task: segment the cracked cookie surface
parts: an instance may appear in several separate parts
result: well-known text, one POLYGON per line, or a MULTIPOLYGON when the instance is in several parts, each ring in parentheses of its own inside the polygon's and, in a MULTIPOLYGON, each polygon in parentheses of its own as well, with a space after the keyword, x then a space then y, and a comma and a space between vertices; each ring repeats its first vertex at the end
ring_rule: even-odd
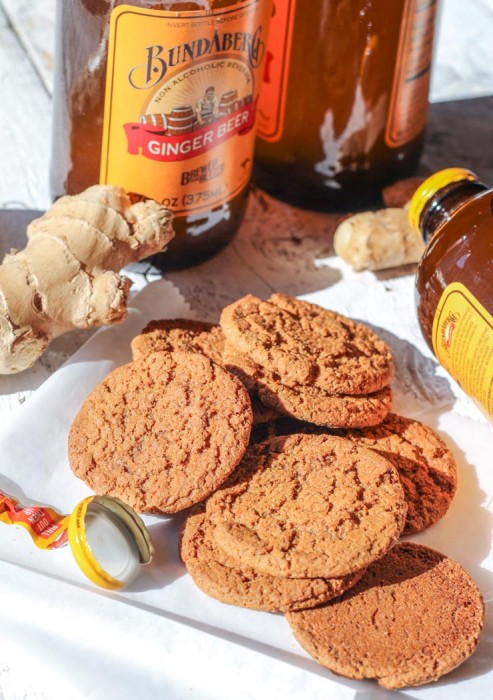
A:
POLYGON ((341 431, 341 435, 364 447, 374 450, 387 459, 396 467, 403 487, 408 509, 404 531, 405 535, 421 532, 434 524, 445 515, 455 494, 457 485, 457 467, 453 455, 439 435, 430 427, 418 421, 391 413, 382 424, 372 427, 355 430, 341 431))
POLYGON ((398 471, 408 508, 404 535, 418 533, 433 525, 445 515, 455 494, 457 485, 457 466, 452 453, 440 436, 429 426, 417 420, 408 418, 395 414, 389 414, 382 423, 373 427, 347 430, 331 430, 304 422, 300 422, 287 417, 274 420, 255 429, 252 437, 257 443, 270 437, 300 433, 337 435, 348 439, 362 446, 376 451, 391 462, 398 471))
POLYGON ((131 346, 134 360, 146 357, 154 352, 199 352, 218 364, 222 366, 222 357, 224 341, 224 336, 219 325, 205 322, 186 319, 173 319, 169 320, 153 320, 143 329, 141 333, 132 340, 131 346))
POLYGON ((196 353, 158 353, 116 369, 89 394, 72 425, 69 437, 69 459, 73 471, 97 493, 119 497, 139 512, 158 513, 173 513, 197 503, 214 491, 231 473, 239 462, 248 444, 252 421, 250 401, 244 386, 235 378, 203 355, 196 353))
POLYGON ((215 543, 213 535, 214 526, 205 514, 205 505, 199 504, 192 509, 184 524, 180 544, 180 555, 187 569, 197 586, 206 593, 222 602, 252 609, 274 612, 282 612, 305 609, 319 605, 343 593, 357 582, 364 572, 358 572, 345 577, 329 579, 313 578, 282 578, 259 573, 255 568, 240 565, 215 543))
POLYGON ((303 648, 321 664, 337 674, 356 679, 375 678, 384 688, 395 689, 434 681, 460 664, 474 651, 483 625, 484 607, 481 595, 476 585, 460 565, 439 552, 424 546, 406 542, 397 545, 381 559, 370 566, 357 584, 340 598, 312 610, 288 613, 286 617, 296 638, 303 648))
POLYGON ((289 387, 308 386, 318 388, 327 393, 340 394, 366 394, 378 391, 389 384, 393 375, 393 360, 388 346, 366 326, 315 305, 281 294, 275 294, 265 302, 251 295, 245 297, 225 308, 221 316, 221 326, 227 341, 240 353, 249 356, 251 360, 279 378, 279 383, 289 387))
POLYGON ((341 438, 331 436, 294 435, 283 438, 275 438, 250 448, 234 474, 206 503, 207 513, 216 526, 214 536, 217 543, 239 562, 273 576, 330 578, 343 576, 360 570, 385 553, 397 540, 403 529, 407 507, 396 469, 380 455, 341 438))
POLYGON ((257 365, 248 357, 239 353, 226 343, 223 359, 224 366, 244 383, 250 393, 254 392, 259 397, 260 401, 275 412, 318 425, 336 428, 343 427, 364 427, 378 424, 385 419, 391 409, 392 403, 392 390, 387 386, 371 394, 357 395, 338 395, 328 393, 318 387, 310 386, 291 387, 284 384, 270 371, 257 365))

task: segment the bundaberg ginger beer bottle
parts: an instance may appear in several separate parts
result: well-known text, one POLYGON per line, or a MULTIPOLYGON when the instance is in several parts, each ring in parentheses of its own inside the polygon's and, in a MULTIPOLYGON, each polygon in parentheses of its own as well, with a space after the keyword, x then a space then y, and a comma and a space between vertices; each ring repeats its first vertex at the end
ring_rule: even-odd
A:
POLYGON ((380 191, 382 185, 411 173, 417 164, 422 146, 427 113, 430 73, 437 0, 279 0, 275 0, 258 119, 258 136, 254 177, 256 182, 271 193, 301 205, 330 210, 369 204, 380 191))
POLYGON ((484 184, 473 172, 460 168, 450 168, 434 174, 421 185, 412 198, 409 211, 411 223, 428 244, 419 264, 416 281, 418 319, 425 338, 439 361, 459 383, 466 393, 474 397, 493 420, 493 189, 484 184))
POLYGON ((194 265, 219 251, 232 237, 243 217, 252 167, 257 103, 266 51, 267 32, 272 10, 271 0, 207 0, 158 2, 150 0, 58 0, 58 39, 55 84, 53 148, 51 180, 53 197, 77 193, 94 183, 118 184, 137 196, 150 197, 169 206, 174 212, 176 237, 165 255, 157 257, 157 264, 168 268, 194 265))

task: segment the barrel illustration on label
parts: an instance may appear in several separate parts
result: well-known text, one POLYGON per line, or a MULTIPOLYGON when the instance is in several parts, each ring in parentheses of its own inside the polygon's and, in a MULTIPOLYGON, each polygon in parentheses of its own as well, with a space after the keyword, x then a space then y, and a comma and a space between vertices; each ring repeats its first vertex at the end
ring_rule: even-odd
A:
MULTIPOLYGON (((128 140, 128 153, 161 162, 172 162, 185 161, 207 153, 237 135, 243 136, 252 130, 255 122, 256 103, 253 94, 254 82, 252 73, 248 65, 236 59, 229 59, 225 61, 206 61, 177 74, 160 86, 143 107, 144 111, 135 122, 130 122, 123 125, 128 140)), ((181 184, 188 184, 185 171, 180 178, 181 184)))

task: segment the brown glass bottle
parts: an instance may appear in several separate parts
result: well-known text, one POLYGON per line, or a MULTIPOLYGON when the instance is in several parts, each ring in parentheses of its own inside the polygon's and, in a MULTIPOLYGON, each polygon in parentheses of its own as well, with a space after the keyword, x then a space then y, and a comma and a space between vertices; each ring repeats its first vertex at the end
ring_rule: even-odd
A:
POLYGON ((437 173, 426 181, 416 192, 410 205, 410 216, 413 224, 421 233, 428 245, 418 267, 416 282, 418 318, 425 339, 439 360, 467 393, 476 398, 493 418, 493 192, 470 171, 454 168, 437 173))
POLYGON ((229 242, 241 222, 246 205, 253 154, 255 106, 260 83, 272 0, 197 0, 193 2, 140 0, 58 0, 53 139, 51 181, 53 197, 77 193, 98 182, 121 185, 138 196, 151 197, 168 205, 174 212, 176 237, 166 253, 153 261, 164 269, 191 266, 215 254, 229 242))
POLYGON ((260 98, 254 181, 273 194, 302 206, 331 210, 366 206, 379 198, 382 185, 413 173, 422 149, 427 112, 432 50, 437 0, 312 0, 308 5, 300 0, 275 0, 262 94, 260 98))

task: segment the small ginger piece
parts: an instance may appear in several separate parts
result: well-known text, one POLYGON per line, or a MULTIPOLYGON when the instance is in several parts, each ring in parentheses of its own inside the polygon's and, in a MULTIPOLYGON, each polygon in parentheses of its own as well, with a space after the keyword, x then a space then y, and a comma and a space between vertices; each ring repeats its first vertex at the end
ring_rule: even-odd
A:
POLYGON ((362 212, 345 219, 337 228, 334 237, 334 247, 336 254, 352 266, 355 271, 385 269, 418 262, 425 248, 423 241, 412 228, 408 220, 408 214, 406 210, 397 208, 390 208, 372 212, 362 212))
POLYGON ((6 255, 0 267, 0 374, 16 373, 31 367, 42 354, 53 339, 74 328, 90 328, 122 321, 127 317, 127 305, 131 281, 118 273, 121 268, 163 250, 174 235, 171 224, 172 214, 168 209, 151 200, 133 204, 123 188, 112 186, 94 186, 77 195, 61 197, 42 217, 30 223, 27 233, 28 242, 24 250, 6 255))

